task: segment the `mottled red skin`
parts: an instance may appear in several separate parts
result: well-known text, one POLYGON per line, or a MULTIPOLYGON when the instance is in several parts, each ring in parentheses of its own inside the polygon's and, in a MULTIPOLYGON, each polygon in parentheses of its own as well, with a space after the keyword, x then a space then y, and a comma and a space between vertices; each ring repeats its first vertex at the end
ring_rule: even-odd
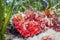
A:
MULTIPOLYGON (((45 14, 39 14, 38 17, 34 17, 37 16, 33 13, 35 12, 27 11, 23 12, 25 13, 27 18, 25 18, 25 17, 20 20, 17 18, 21 18, 20 17, 16 18, 15 17, 12 19, 15 27, 22 36, 27 37, 33 36, 42 32, 47 28, 45 27, 49 28, 53 28, 52 29, 58 32, 59 31, 60 33, 60 26, 56 25, 59 24, 60 24, 59 22, 58 24, 58 20, 56 16, 54 15, 50 15, 50 12, 48 15, 46 10, 46 15, 45 14), (46 17, 45 16, 49 17, 48 16, 50 17, 48 18, 53 18, 53 19, 49 21, 52 21, 53 25, 52 27, 50 24, 48 26, 48 22, 50 22, 44 19, 45 20, 41 20, 46 17), (27 22, 29 23, 25 24, 25 28, 27 29, 24 29, 24 23, 25 23, 27 22), (23 21, 22 23, 22 19, 24 19, 23 21), (30 13, 29 14, 29 12, 30 12, 30 13), (29 15, 29 16, 28 17, 28 15, 29 15), (32 21, 32 22, 31 23, 31 21, 32 21), (34 22, 33 23, 33 21, 34 21, 34 22), (29 26, 26 26, 27 25, 29 26), (41 27, 41 25, 42 25, 42 26, 41 27), (43 27, 43 25, 44 25, 44 26, 43 27)), ((48 9, 48 11, 49 11, 49 10, 48 9)), ((50 39, 49 38, 49 40, 50 40, 50 39)))
MULTIPOLYGON (((29 22, 27 28, 26 26, 26 30, 24 29, 22 24, 17 18, 13 18, 13 20, 15 27, 19 32, 19 33, 25 37, 27 37, 35 35, 43 31, 43 30, 45 30, 40 27, 37 26, 39 25, 34 25, 29 22), (19 24, 19 22, 20 22, 20 23, 19 24)), ((24 24, 24 23, 23 22, 23 24, 24 24)))

